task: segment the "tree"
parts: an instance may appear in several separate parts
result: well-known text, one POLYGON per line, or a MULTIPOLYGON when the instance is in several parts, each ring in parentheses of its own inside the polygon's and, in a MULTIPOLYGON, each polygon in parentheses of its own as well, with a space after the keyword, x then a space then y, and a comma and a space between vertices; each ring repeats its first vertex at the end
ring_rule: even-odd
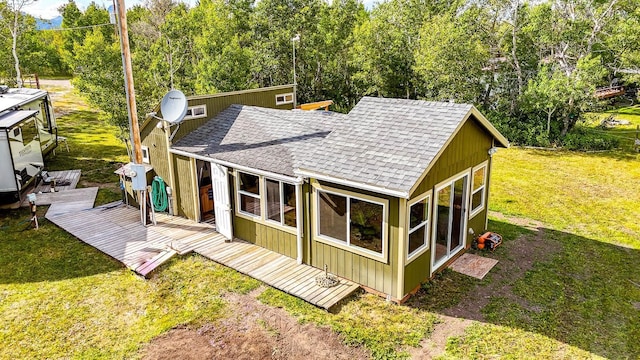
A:
POLYGON ((196 70, 198 74, 195 84, 196 91, 204 92, 230 91, 255 87, 257 83, 253 75, 251 66, 252 64, 253 52, 251 48, 252 36, 250 25, 252 10, 252 1, 246 0, 203 0, 191 13, 191 21, 200 25, 199 32, 195 39, 197 63, 196 70))
POLYGON ((354 81, 361 95, 374 95, 390 97, 417 98, 422 92, 422 83, 415 71, 415 59, 414 55, 419 45, 420 30, 425 20, 434 13, 434 7, 427 2, 416 0, 392 0, 380 4, 372 10, 370 19, 355 29, 356 42, 353 48, 355 66, 360 69, 354 74, 354 81))
POLYGON ((547 137, 551 139, 551 127, 554 120, 558 121, 561 125, 559 137, 563 138, 589 108, 593 108, 595 101, 595 84, 605 76, 606 72, 600 63, 600 59, 596 57, 588 57, 580 60, 576 66, 576 70, 568 76, 564 70, 547 65, 543 66, 541 70, 536 77, 530 80, 524 95, 525 106, 534 111, 543 111, 546 115, 546 127, 547 137))
POLYGON ((18 54, 18 42, 21 35, 25 28, 25 16, 23 13, 23 8, 31 4, 35 3, 36 0, 2 0, 0 3, 0 25, 8 30, 11 37, 11 47, 14 64, 16 79, 16 83, 17 87, 22 87, 22 76, 20 66, 20 60, 18 54))
POLYGON ((186 5, 172 0, 151 0, 146 2, 144 7, 137 7, 129 11, 128 18, 131 24, 130 35, 133 52, 134 66, 134 71, 136 78, 137 93, 144 97, 153 97, 158 98, 171 89, 176 88, 188 93, 194 93, 193 52, 193 41, 196 25, 190 19, 189 10, 186 5))
POLYGON ((489 62, 490 55, 489 46, 482 37, 483 32, 477 30, 482 27, 481 22, 488 17, 480 8, 470 8, 460 15, 450 14, 435 15, 424 23, 420 32, 419 46, 416 50, 414 69, 422 78, 426 98, 436 100, 448 100, 452 99, 461 102, 469 102, 476 103, 480 102, 484 89, 492 79, 491 74, 487 72, 485 68, 489 62))
POLYGON ((75 88, 86 97, 89 103, 103 111, 107 118, 108 122, 120 128, 123 133, 128 129, 128 117, 127 106, 124 89, 124 81, 121 56, 119 43, 115 41, 114 36, 107 37, 98 29, 94 29, 85 38, 83 44, 75 43, 74 52, 75 75, 72 81, 75 88))

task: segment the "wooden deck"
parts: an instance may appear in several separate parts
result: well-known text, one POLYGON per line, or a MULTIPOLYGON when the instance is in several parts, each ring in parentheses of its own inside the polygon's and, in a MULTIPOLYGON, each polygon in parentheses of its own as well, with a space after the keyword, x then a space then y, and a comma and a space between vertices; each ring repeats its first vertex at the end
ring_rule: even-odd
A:
POLYGON ((321 270, 307 265, 297 264, 296 260, 255 245, 239 240, 227 243, 223 239, 195 247, 194 251, 214 261, 259 280, 275 288, 302 299, 317 306, 328 309, 357 290, 360 286, 348 280, 340 279, 338 285, 330 288, 323 288, 316 284, 316 277, 325 273, 321 270))
MULTIPOLYGON (((66 170, 64 171, 52 171, 48 172, 49 176, 55 179, 56 183, 61 185, 56 185, 56 191, 62 191, 71 189, 75 189, 79 181, 81 174, 81 170, 66 170)), ((50 192, 52 183, 46 184, 42 180, 36 188, 35 188, 33 192, 40 193, 38 192, 46 193, 50 192)))
MULTIPOLYGON (((25 193, 36 193, 38 200, 37 205, 48 205, 54 203, 48 199, 50 194, 52 195, 62 191, 72 190, 76 188, 81 176, 81 170, 67 170, 65 171, 52 171, 48 173, 50 177, 54 178, 58 184, 65 184, 55 186, 56 192, 51 193, 51 183, 47 184, 41 181, 32 189, 26 191, 25 193)), ((30 206, 25 195, 21 205, 22 207, 30 206)))
POLYGON ((206 224, 200 224, 183 219, 162 214, 157 214, 157 225, 148 227, 141 226, 139 210, 118 202, 87 210, 46 217, 53 222, 86 243, 111 256, 139 274, 145 276, 176 254, 183 254, 191 251, 196 244, 204 244, 217 238, 224 238, 210 226, 206 224))
POLYGON ((293 259, 258 246, 239 240, 228 242, 208 223, 198 223, 182 218, 157 213, 157 225, 147 227, 141 226, 139 210, 118 202, 87 210, 51 216, 50 220, 86 243, 118 260, 140 275, 146 276, 176 254, 183 254, 193 251, 205 257, 263 282, 271 286, 323 308, 328 309, 358 289, 359 285, 343 279, 334 288, 324 288, 316 285, 315 278, 324 272, 307 265, 300 265, 293 259))

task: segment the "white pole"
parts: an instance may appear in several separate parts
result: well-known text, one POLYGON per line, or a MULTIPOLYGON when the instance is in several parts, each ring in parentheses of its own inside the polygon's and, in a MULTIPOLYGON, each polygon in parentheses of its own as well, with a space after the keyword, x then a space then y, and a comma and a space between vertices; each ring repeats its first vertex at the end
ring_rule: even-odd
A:
POLYGON ((295 183, 296 208, 296 225, 297 229, 296 233, 297 239, 297 263, 302 265, 303 259, 303 238, 302 234, 303 230, 302 212, 303 206, 301 186, 301 183, 295 183))
POLYGON ((294 101, 294 108, 298 107, 297 106, 297 86, 296 67, 296 63, 295 46, 295 42, 300 40, 300 36, 298 33, 293 39, 292 37, 293 57, 293 75, 294 93, 294 97, 293 95, 294 101))

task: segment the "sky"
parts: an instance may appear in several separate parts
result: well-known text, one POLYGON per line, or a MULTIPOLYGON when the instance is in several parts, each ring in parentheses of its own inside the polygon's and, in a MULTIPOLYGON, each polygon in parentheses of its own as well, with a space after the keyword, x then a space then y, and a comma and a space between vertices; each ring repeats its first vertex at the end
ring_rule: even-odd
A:
MULTIPOLYGON (((60 15, 57 10, 62 5, 68 2, 67 0, 38 0, 30 6, 24 8, 25 12, 36 17, 44 19, 52 19, 60 15)), ((109 0, 75 0, 78 7, 83 10, 93 1, 100 5, 102 5, 107 9, 113 2, 109 0)), ((127 8, 129 8, 138 4, 142 3, 142 0, 124 0, 127 8)), ((196 0, 187 0, 186 3, 194 4, 196 0)))
MULTIPOLYGON (((44 19, 52 19, 60 15, 57 10, 63 4, 67 3, 67 0, 38 0, 33 4, 24 8, 25 12, 36 17, 44 19)), ((102 5, 106 8, 113 4, 111 0, 75 0, 78 7, 83 10, 93 1, 100 5, 102 5)), ((125 0, 125 4, 127 8, 134 6, 143 2, 143 0, 125 0)), ((370 9, 376 0, 364 0, 365 8, 370 9)), ((184 0, 187 4, 194 5, 197 0, 184 0)))

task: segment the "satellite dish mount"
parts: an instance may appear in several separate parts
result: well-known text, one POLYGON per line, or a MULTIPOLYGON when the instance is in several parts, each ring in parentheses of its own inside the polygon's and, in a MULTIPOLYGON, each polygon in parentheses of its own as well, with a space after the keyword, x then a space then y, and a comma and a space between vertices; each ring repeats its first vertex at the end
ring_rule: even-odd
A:
POLYGON ((161 107, 162 118, 158 117, 155 113, 148 114, 151 116, 168 123, 169 127, 172 125, 178 125, 170 136, 169 140, 172 140, 179 127, 180 123, 183 121, 187 111, 188 106, 188 102, 185 95, 181 91, 173 89, 168 92, 162 99, 160 109, 161 107))

